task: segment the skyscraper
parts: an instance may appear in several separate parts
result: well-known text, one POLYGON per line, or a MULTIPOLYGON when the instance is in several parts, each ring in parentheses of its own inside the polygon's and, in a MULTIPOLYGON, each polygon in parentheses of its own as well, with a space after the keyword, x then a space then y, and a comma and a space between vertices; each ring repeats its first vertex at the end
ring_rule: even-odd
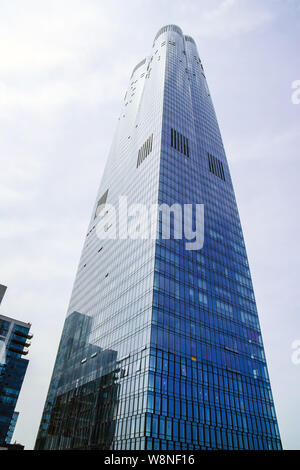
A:
MULTIPOLYGON (((15 319, 6 316, 0 315, 0 446, 6 446, 10 443, 14 429, 19 413, 14 411, 22 385, 29 361, 21 356, 28 355, 29 340, 33 337, 29 333, 31 325, 15 319)), ((1 301, 7 287, 0 285, 0 292, 2 292, 1 301)))
POLYGON ((83 448, 88 449, 280 449, 281 445, 244 241, 228 165, 204 70, 194 40, 184 35, 178 26, 168 25, 158 31, 150 55, 134 68, 122 106, 117 128, 86 236, 36 444, 37 449, 83 448), (196 204, 204 205, 204 244, 187 249, 188 236, 174 236, 183 223, 173 210, 170 225, 173 235, 170 239, 163 237, 164 221, 160 210, 156 218, 135 224, 141 236, 125 237, 127 220, 134 220, 133 204, 149 207, 155 204, 182 207, 189 204, 194 208, 189 216, 194 228, 197 221, 196 204), (158 237, 145 236, 147 225, 158 237), (111 208, 118 207, 118 220, 111 208))

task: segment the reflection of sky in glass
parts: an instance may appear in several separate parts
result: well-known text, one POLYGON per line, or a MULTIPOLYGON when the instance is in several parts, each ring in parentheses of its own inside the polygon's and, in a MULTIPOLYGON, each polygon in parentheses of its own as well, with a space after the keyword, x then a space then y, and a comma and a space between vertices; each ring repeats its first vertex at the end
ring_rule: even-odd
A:
POLYGON ((5 342, 1 337, 0 340, 0 362, 1 364, 5 364, 5 360, 6 356, 5 351, 5 342))

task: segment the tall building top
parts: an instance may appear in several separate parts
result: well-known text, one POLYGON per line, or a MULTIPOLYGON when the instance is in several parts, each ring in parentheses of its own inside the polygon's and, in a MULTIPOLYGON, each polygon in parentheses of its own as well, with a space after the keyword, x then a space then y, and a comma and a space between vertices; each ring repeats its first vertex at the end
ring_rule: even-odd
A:
POLYGON ((160 29, 156 35, 154 41, 154 43, 160 36, 162 34, 169 32, 175 32, 179 34, 185 41, 193 43, 196 47, 196 44, 194 40, 191 36, 187 35, 183 35, 183 33, 180 27, 176 25, 174 25, 170 24, 172 25, 167 25, 161 28, 160 29))
POLYGON ((182 31, 180 27, 176 25, 174 25, 170 24, 172 25, 167 25, 161 28, 160 29, 156 35, 154 41, 156 41, 159 36, 164 33, 169 31, 173 31, 179 33, 177 34, 183 35, 182 31))
MULTIPOLYGON (((184 35, 180 27, 176 25, 167 25, 159 29, 154 39, 153 46, 154 47, 157 40, 162 34, 171 33, 175 32, 176 33, 180 36, 183 42, 183 44, 186 43, 190 43, 197 48, 196 42, 195 41, 192 37, 188 35, 184 35)), ((131 75, 131 80, 134 75, 136 71, 144 65, 148 65, 151 61, 151 57, 149 56, 150 57, 146 57, 137 64, 134 68, 131 75)))
POLYGON ((195 46, 196 44, 194 40, 191 36, 185 35, 184 37, 185 41, 193 43, 195 46))

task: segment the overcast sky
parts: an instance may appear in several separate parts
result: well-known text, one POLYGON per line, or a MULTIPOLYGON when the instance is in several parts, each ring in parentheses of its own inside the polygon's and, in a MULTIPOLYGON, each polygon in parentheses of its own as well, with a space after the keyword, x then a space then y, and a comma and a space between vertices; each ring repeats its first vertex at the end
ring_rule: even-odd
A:
POLYGON ((164 24, 175 23, 196 40, 218 117, 236 192, 257 300, 275 403, 284 447, 300 449, 300 368, 291 361, 293 341, 300 339, 299 262, 299 189, 300 105, 291 104, 292 83, 300 78, 300 0, 118 0, 2 0, 0 7, 0 257, 0 282, 9 286, 0 313, 31 322, 34 335, 29 356, 30 362, 17 407, 21 414, 13 437, 29 449, 34 445, 81 249, 123 98, 133 67, 150 52, 155 34, 164 24))

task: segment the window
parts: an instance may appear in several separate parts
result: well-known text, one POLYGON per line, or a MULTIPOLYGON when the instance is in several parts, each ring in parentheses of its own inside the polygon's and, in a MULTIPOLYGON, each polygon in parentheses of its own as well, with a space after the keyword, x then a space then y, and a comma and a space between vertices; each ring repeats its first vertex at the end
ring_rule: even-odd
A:
POLYGON ((185 377, 187 376, 186 366, 185 364, 181 364, 181 375, 185 377))
POLYGON ((99 200, 97 205, 95 213, 95 217, 93 218, 96 218, 99 214, 105 205, 107 199, 108 191, 108 189, 102 196, 99 200))
POLYGON ((153 134, 152 134, 143 145, 140 149, 138 153, 137 165, 136 167, 138 168, 148 155, 152 152, 153 142, 153 134))
POLYGON ((125 367, 121 369, 120 376, 120 378, 123 378, 127 376, 128 374, 128 365, 126 366, 125 367))
POLYGON ((172 128, 171 129, 171 147, 182 153, 188 157, 190 156, 189 149, 189 139, 184 136, 172 128))
POLYGON ((209 168, 210 172, 214 174, 218 177, 225 181, 225 174, 224 172, 223 163, 218 159, 212 155, 208 153, 208 160, 209 168))
POLYGON ((141 369, 141 359, 138 359, 136 363, 136 372, 140 371, 141 369))

